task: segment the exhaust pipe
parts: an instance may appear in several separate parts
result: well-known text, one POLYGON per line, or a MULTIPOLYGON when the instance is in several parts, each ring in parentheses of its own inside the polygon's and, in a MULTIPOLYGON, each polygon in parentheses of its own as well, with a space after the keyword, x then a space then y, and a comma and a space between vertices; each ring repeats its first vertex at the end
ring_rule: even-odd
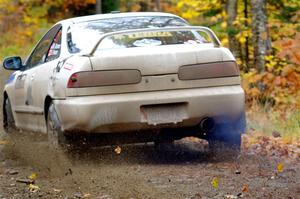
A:
POLYGON ((215 125, 215 121, 211 118, 207 117, 205 118, 204 118, 200 121, 199 126, 202 131, 206 132, 210 132, 212 129, 213 131, 213 129, 215 125))

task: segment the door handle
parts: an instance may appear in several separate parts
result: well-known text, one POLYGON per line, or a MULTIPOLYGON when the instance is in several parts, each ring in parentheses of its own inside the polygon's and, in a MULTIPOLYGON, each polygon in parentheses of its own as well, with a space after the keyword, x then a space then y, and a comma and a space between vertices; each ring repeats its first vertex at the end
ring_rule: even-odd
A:
POLYGON ((22 80, 25 76, 26 78, 26 74, 20 74, 17 78, 18 80, 22 80))

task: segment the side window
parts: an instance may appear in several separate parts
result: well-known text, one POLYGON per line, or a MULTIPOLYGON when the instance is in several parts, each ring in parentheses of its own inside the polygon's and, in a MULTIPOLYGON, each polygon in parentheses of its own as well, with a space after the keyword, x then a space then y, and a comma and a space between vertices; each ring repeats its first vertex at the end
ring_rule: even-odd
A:
POLYGON ((26 68, 31 68, 41 64, 45 63, 50 47, 55 36, 58 35, 58 31, 61 29, 61 25, 56 25, 46 33, 42 39, 38 44, 29 58, 26 64, 26 68))
POLYGON ((62 29, 60 29, 58 33, 56 35, 53 41, 47 54, 46 62, 51 61, 56 59, 60 56, 61 44, 62 29))

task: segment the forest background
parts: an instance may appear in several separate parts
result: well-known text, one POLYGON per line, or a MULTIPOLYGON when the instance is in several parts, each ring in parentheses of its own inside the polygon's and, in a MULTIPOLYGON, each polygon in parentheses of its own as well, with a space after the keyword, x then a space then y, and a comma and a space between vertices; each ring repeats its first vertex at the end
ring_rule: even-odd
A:
MULTIPOLYGON (((300 138, 300 0, 294 0, 101 0, 0 0, 0 58, 1 64, 4 57, 16 55, 26 58, 35 44, 52 25, 59 20, 72 17, 93 14, 97 12, 106 13, 117 10, 122 12, 141 11, 162 11, 179 15, 193 25, 199 25, 211 27, 220 39, 223 46, 229 47, 237 59, 241 72, 242 82, 246 95, 248 126, 248 130, 266 134, 278 133, 285 138, 286 142, 295 142, 299 144, 300 138)), ((3 84, 10 73, 1 69, 0 79, 3 84)))

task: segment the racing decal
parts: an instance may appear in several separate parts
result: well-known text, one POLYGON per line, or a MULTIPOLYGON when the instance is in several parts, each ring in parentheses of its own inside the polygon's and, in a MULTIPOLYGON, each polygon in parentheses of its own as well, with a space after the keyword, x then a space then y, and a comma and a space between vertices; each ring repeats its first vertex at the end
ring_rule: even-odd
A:
POLYGON ((67 63, 65 63, 63 68, 70 71, 74 68, 74 65, 67 63))
MULTIPOLYGON (((60 72, 60 71, 63 67, 67 59, 68 59, 73 56, 69 56, 71 57, 68 57, 58 62, 58 63, 56 67, 53 72, 56 73, 60 72)), ((67 65, 65 69, 70 70, 72 70, 73 66, 74 65, 70 64, 69 65, 68 67, 67 65), (71 67, 72 65, 72 69, 71 67)))
POLYGON ((147 38, 164 37, 172 37, 172 33, 171 32, 163 31, 154 31, 156 32, 152 31, 154 32, 140 32, 132 33, 124 35, 118 35, 112 36, 116 39, 121 39, 128 38, 132 39, 147 38))
POLYGON ((24 74, 21 74, 18 76, 17 77, 15 85, 15 89, 23 89, 25 84, 26 76, 28 75, 24 74))
POLYGON ((14 73, 10 75, 6 82, 6 84, 9 84, 13 82, 15 78, 16 74, 15 76, 15 73, 14 73))

